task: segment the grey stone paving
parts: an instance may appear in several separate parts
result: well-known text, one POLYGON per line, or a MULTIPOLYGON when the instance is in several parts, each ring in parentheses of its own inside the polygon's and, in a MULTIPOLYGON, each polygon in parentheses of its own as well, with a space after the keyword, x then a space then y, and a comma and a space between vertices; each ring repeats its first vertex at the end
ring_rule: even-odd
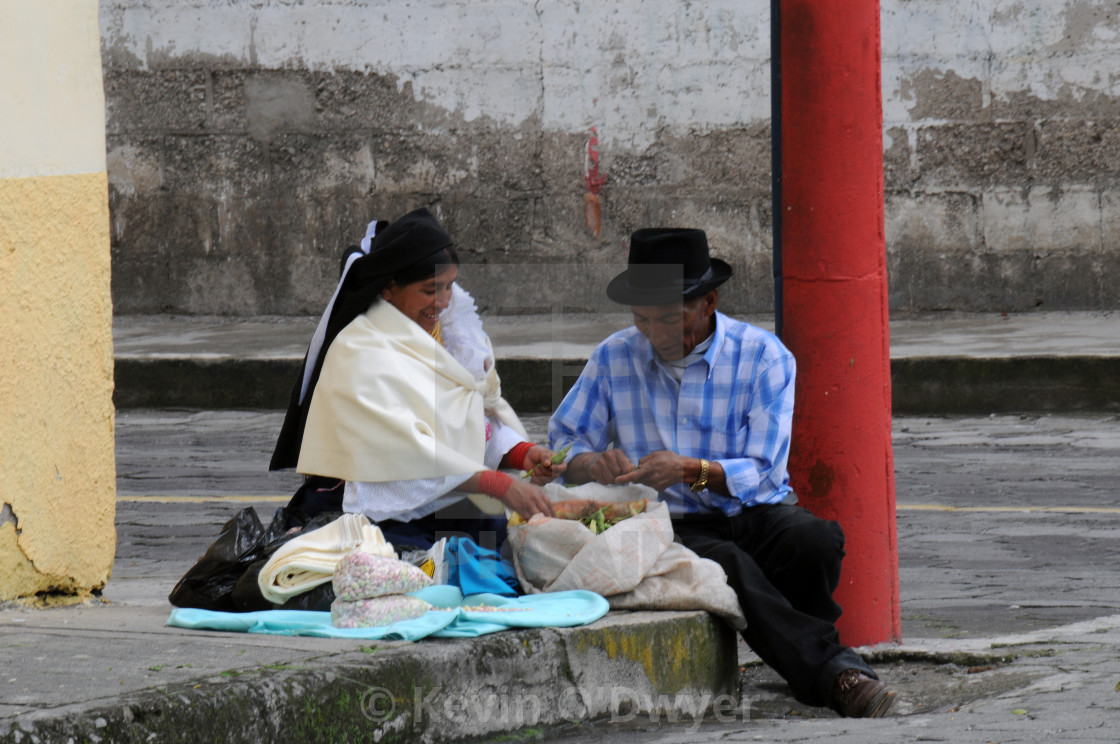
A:
POLYGON ((842 720, 791 701, 780 679, 763 667, 748 666, 742 678, 752 713, 725 722, 681 723, 669 727, 640 720, 580 726, 544 737, 542 741, 632 742, 796 742, 826 740, 842 744, 912 742, 1114 742, 1120 739, 1120 526, 1120 418, 1110 415, 1078 416, 1005 416, 962 418, 896 418, 894 427, 903 643, 893 654, 880 647, 869 653, 881 675, 901 692, 891 718, 875 721, 842 720))
MULTIPOLYGON (((875 665, 902 693, 893 718, 881 721, 847 721, 795 704, 779 679, 744 652, 744 689, 749 709, 697 727, 688 722, 616 721, 538 734, 546 741, 656 742, 751 741, 797 742, 825 738, 838 742, 964 741, 969 742, 1115 741, 1120 716, 1120 572, 1120 416, 1101 414, 1060 416, 899 417, 894 424, 903 646, 872 649, 875 665)), ((240 506, 254 502, 263 518, 291 494, 297 478, 266 473, 266 462, 281 416, 274 412, 125 411, 118 415, 118 453, 120 554, 107 596, 117 602, 136 601, 168 588, 212 538, 218 525, 240 506), (174 555, 152 553, 170 533, 176 536, 174 555)), ((524 419, 534 438, 544 437, 545 416, 524 419)))
MULTIPOLYGON (((1082 416, 1002 416, 971 418, 897 418, 894 425, 897 500, 904 637, 951 637, 1031 629, 1120 612, 1120 575, 1108 570, 1120 563, 1120 417, 1112 415, 1082 416)), ((177 578, 180 566, 162 562, 158 568, 145 564, 144 547, 171 532, 200 552, 235 507, 216 503, 153 505, 135 497, 195 497, 257 504, 263 521, 293 492, 300 479, 291 473, 267 473, 267 461, 282 415, 272 411, 161 411, 118 412, 118 460, 120 553, 108 596, 121 591, 121 578, 155 570, 162 581, 177 578)), ((524 421, 534 439, 544 439, 547 416, 526 416, 524 421)))

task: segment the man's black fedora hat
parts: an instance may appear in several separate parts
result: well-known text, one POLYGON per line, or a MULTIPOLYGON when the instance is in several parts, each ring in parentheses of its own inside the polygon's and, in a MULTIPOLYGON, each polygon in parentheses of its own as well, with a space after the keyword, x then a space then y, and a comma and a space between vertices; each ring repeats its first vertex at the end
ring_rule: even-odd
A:
POLYGON ((668 304, 701 296, 722 284, 732 275, 732 269, 727 263, 717 258, 711 258, 705 232, 697 229, 661 228, 646 228, 635 231, 631 236, 627 270, 618 275, 608 284, 606 292, 611 300, 624 305, 653 305, 668 304))

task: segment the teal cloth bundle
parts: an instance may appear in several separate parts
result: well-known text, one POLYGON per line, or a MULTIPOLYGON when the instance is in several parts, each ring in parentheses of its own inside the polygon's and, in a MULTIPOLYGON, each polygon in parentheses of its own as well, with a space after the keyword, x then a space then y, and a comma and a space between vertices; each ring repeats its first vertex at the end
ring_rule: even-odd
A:
POLYGON ((447 570, 446 583, 459 587, 465 594, 496 594, 506 596, 514 596, 520 593, 520 585, 513 565, 493 550, 480 546, 468 537, 450 537, 447 542, 444 559, 447 570))
POLYGON ((417 618, 379 627, 357 628, 337 628, 331 625, 331 613, 293 610, 275 610, 241 613, 221 612, 188 608, 173 608, 166 625, 178 628, 353 639, 419 640, 426 637, 455 638, 475 637, 512 628, 555 627, 572 627, 590 623, 604 616, 609 609, 607 600, 591 591, 577 590, 513 597, 490 594, 463 595, 457 587, 437 584, 410 594, 432 604, 434 609, 417 618))

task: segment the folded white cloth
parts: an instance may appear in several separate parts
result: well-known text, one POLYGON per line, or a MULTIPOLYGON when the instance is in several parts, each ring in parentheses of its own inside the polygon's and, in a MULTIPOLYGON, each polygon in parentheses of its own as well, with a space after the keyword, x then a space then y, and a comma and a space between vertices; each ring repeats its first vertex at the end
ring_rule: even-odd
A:
POLYGON ((396 558, 392 547, 385 539, 380 529, 361 514, 344 514, 340 518, 325 526, 294 538, 278 549, 262 569, 258 577, 258 584, 263 597, 272 602, 280 605, 290 598, 331 580, 338 562, 351 551, 356 550, 388 558, 396 558))

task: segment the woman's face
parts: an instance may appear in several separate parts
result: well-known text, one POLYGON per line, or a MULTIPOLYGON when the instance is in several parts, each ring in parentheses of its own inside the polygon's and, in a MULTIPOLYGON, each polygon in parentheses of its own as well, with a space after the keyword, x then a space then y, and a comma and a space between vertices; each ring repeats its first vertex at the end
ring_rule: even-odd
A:
POLYGON ((449 304, 452 291, 452 286, 458 275, 458 265, 449 265, 433 277, 402 286, 392 282, 382 293, 382 297, 407 317, 422 327, 426 332, 431 333, 437 326, 440 314, 449 304))

